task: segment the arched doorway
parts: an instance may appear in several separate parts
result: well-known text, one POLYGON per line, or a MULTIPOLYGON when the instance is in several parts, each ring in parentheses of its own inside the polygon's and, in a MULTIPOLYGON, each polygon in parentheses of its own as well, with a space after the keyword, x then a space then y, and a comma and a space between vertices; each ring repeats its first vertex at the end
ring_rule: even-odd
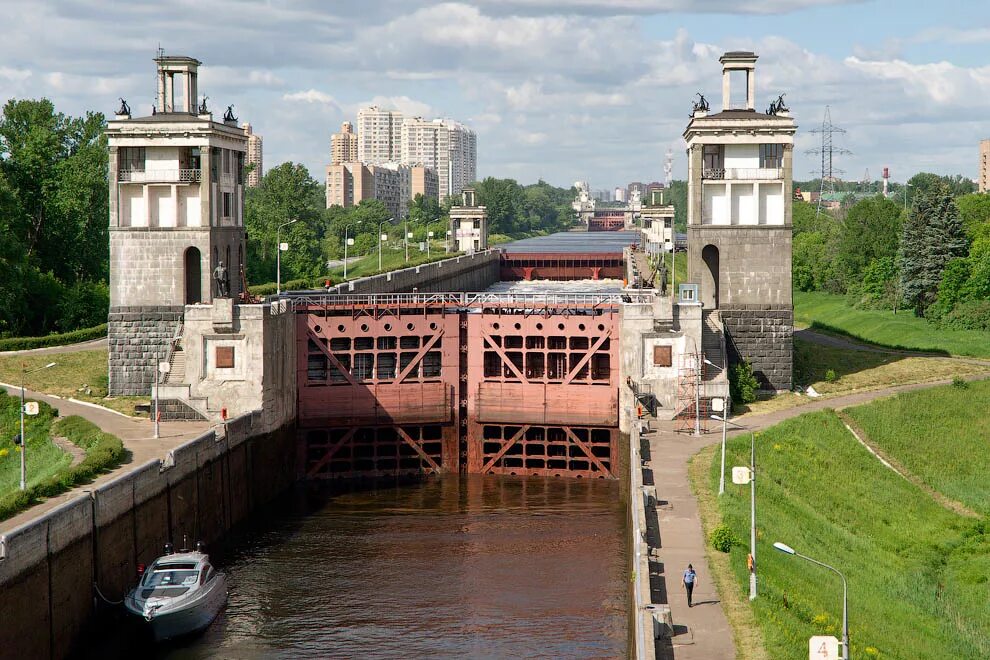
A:
POLYGON ((701 254, 703 262, 706 264, 707 268, 705 275, 705 280, 702 284, 702 293, 703 301, 707 307, 710 303, 711 308, 715 309, 719 308, 719 251, 716 246, 709 244, 704 247, 701 254))
POLYGON ((189 247, 185 252, 184 262, 185 304, 195 304, 201 302, 202 283, 201 272, 201 254, 197 247, 189 247))

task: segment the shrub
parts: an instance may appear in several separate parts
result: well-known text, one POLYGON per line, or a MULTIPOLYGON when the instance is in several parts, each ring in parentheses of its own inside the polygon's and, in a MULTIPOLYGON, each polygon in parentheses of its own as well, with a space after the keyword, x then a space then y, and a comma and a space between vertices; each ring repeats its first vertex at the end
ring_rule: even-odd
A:
POLYGON ((17 337, 0 339, 0 352, 5 351, 28 350, 37 348, 67 345, 91 340, 106 336, 107 332, 107 323, 66 333, 35 337, 17 337))
POLYGON ((726 553, 730 552, 733 545, 740 545, 742 541, 732 532, 731 528, 723 524, 713 529, 709 537, 709 542, 712 548, 721 552, 726 553))
POLYGON ((952 381, 952 386, 959 389, 968 389, 969 385, 968 381, 958 376, 955 376, 952 381))
POLYGON ((828 369, 825 373, 825 381, 829 383, 833 383, 837 381, 838 377, 836 373, 833 369, 828 369))
POLYGON ((990 300, 971 300, 957 303, 952 309, 941 314, 938 319, 938 325, 943 328, 954 329, 965 329, 990 331, 990 300))
POLYGON ((745 404, 756 401, 759 384, 753 372, 752 367, 747 361, 742 361, 732 366, 729 371, 730 395, 732 401, 745 404))

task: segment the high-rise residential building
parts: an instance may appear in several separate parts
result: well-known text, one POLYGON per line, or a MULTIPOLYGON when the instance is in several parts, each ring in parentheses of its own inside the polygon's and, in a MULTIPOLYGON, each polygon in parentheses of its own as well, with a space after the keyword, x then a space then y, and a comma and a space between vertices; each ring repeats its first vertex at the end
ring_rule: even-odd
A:
POLYGON ((247 187, 258 187, 264 174, 263 169, 263 141, 261 136, 254 133, 251 124, 243 123, 242 128, 248 139, 246 161, 251 168, 247 175, 247 187))
POLYGON ((439 180, 435 169, 420 165, 410 167, 411 188, 410 198, 415 199, 416 195, 421 195, 432 198, 439 201, 439 180))
POLYGON ((447 119, 426 120, 420 117, 404 119, 401 131, 401 162, 410 165, 421 165, 432 168, 436 171, 439 181, 440 197, 455 195, 476 179, 477 157, 477 141, 476 134, 464 125, 447 119))
POLYGON ((990 191, 990 139, 985 139, 980 142, 980 157, 978 179, 979 192, 984 193, 990 191))
POLYGON ((358 139, 357 152, 357 160, 365 164, 374 165, 389 162, 401 162, 401 135, 403 120, 402 112, 381 109, 376 106, 370 106, 359 110, 357 118, 358 139))
POLYGON ((357 161, 327 166, 326 177, 326 204, 328 208, 334 205, 346 207, 354 206, 367 199, 377 199, 384 204, 393 218, 407 217, 411 186, 410 168, 396 163, 388 163, 380 165, 367 165, 357 161))
POLYGON ((355 162, 359 160, 358 153, 358 137, 351 122, 343 122, 339 133, 332 134, 331 139, 331 165, 339 165, 346 162, 355 162))
POLYGON ((358 137, 354 130, 354 123, 347 121, 341 123, 340 130, 338 133, 333 133, 330 140, 331 164, 336 165, 346 162, 354 162, 358 161, 358 137))
POLYGON ((614 191, 614 201, 622 203, 626 202, 627 197, 626 193, 626 189, 622 187, 616 187, 614 191))

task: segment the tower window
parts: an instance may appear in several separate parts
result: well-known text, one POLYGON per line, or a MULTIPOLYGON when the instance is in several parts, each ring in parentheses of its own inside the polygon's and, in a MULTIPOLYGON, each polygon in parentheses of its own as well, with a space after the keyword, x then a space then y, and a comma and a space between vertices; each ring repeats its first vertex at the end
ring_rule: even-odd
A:
POLYGON ((724 145, 704 145, 703 150, 703 176, 706 178, 721 178, 724 174, 724 145))
POLYGON ((783 148, 783 144, 761 144, 759 152, 760 164, 760 168, 769 169, 778 169, 782 167, 783 148))

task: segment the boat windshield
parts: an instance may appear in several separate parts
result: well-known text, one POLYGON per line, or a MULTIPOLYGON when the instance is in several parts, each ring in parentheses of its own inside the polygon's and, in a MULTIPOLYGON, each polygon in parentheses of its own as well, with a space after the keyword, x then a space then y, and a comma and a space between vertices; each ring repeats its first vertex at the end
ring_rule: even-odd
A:
POLYGON ((160 566, 149 572, 145 577, 142 586, 147 589, 151 589, 177 587, 185 587, 187 588, 196 584, 198 576, 198 572, 191 566, 189 568, 172 566, 160 566))

